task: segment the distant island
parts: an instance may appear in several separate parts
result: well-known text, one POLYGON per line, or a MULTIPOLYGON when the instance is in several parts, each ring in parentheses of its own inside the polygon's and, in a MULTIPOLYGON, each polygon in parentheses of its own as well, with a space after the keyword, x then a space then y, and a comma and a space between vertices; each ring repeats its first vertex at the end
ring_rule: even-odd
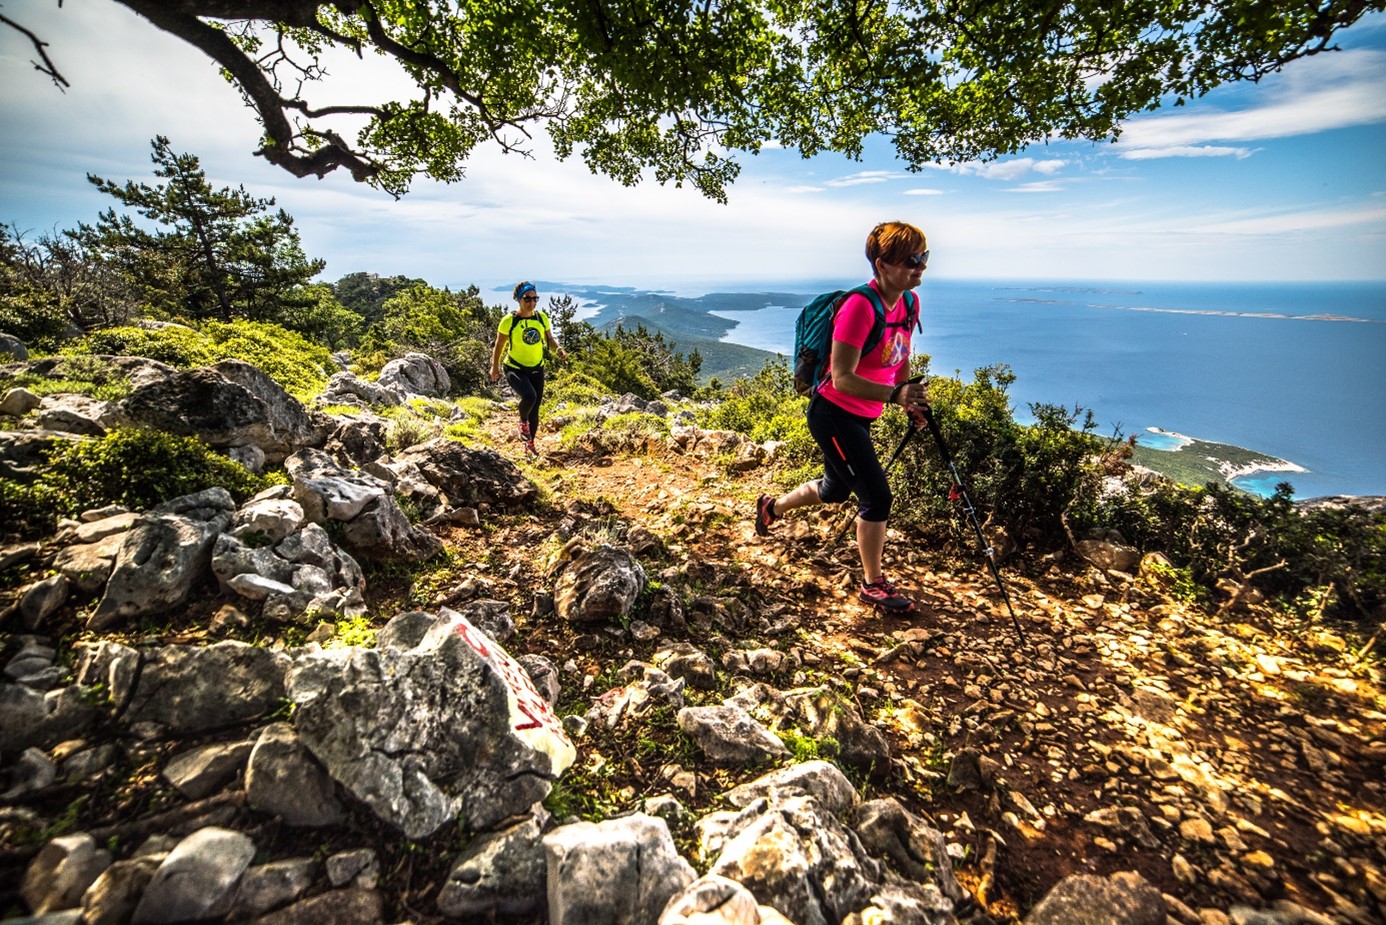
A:
MULTIPOLYGON (((1253 312, 1211 309, 1196 309, 1143 306, 1131 306, 1094 303, 1086 303, 1086 307, 1096 309, 1173 314, 1306 321, 1345 322, 1369 324, 1381 324, 1386 322, 1379 319, 1356 317, 1332 313, 1295 314, 1280 312, 1253 312)), ((1066 305, 1071 303, 1067 300, 1047 299, 1009 296, 1000 298, 1004 301, 1043 305, 1066 305)), ((1056 290, 1051 291, 1098 291, 1094 290, 1056 290)))

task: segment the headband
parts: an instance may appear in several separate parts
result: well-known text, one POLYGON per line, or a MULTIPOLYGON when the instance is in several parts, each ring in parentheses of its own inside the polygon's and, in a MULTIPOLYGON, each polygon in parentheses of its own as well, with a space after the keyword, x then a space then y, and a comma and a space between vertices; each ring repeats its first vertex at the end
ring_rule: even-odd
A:
POLYGON ((517 300, 524 296, 525 294, 536 291, 536 287, 531 283, 526 282, 520 285, 520 286, 515 293, 514 298, 517 300))

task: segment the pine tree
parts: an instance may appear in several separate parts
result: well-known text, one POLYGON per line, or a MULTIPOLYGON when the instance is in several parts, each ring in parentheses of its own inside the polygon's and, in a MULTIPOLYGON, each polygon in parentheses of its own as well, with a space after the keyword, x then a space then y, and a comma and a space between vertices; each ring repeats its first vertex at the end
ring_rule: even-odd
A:
POLYGON ((304 285, 325 266, 323 261, 306 258, 291 217, 281 209, 271 212, 276 200, 251 197, 243 187, 212 189, 196 155, 174 153, 167 138, 159 135, 152 143, 155 175, 165 181, 153 185, 131 181, 120 184, 88 173, 88 181, 153 223, 152 229, 111 208, 101 213, 95 226, 84 224, 69 234, 101 261, 117 267, 158 314, 189 319, 279 321, 286 310, 292 308, 293 290, 304 285))

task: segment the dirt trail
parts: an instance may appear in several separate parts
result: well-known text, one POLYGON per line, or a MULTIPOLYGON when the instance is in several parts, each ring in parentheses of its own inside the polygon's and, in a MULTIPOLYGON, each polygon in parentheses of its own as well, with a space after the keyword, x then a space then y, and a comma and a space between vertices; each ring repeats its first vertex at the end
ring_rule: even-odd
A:
MULTIPOLYGON (((1386 922, 1386 705, 1379 673, 1352 662, 1340 636, 1257 611, 1217 620, 1144 584, 1103 577, 1071 557, 1037 578, 1004 571, 1029 646, 1021 648, 989 574, 967 551, 916 549, 893 529, 887 545, 887 571, 921 606, 907 617, 883 615, 856 601, 856 559, 848 542, 827 550, 840 511, 793 512, 764 540, 754 534, 749 513, 758 492, 775 489, 769 470, 730 476, 712 462, 663 450, 593 457, 564 452, 552 431, 540 435, 538 459, 524 459, 510 413, 488 421, 489 436, 548 493, 545 511, 496 524, 487 541, 460 529, 449 540, 460 547, 488 545, 500 586, 525 609, 545 567, 534 553, 556 530, 583 529, 647 543, 646 570, 681 589, 690 602, 688 642, 792 650, 819 674, 842 678, 866 715, 890 736, 896 759, 889 781, 878 788, 929 818, 965 855, 961 875, 995 916, 1024 912, 1066 874, 1137 870, 1167 894, 1176 920, 1213 922, 1234 904, 1281 909, 1291 922, 1298 906, 1343 922, 1386 922)), ((618 655, 573 636, 574 653, 587 665, 618 655)), ((625 791, 643 795, 661 785, 636 764, 625 791)), ((663 640, 627 641, 619 654, 638 658, 663 640)), ((530 627, 531 638, 571 635, 564 627, 530 627)))

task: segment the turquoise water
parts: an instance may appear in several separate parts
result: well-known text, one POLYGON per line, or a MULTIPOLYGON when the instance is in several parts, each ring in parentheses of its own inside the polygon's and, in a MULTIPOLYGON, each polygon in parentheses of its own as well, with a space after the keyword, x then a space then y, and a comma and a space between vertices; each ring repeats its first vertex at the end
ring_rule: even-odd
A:
MULTIPOLYGON (((921 288, 923 334, 916 339, 916 351, 929 353, 935 374, 970 376, 974 368, 1007 363, 1018 377, 1010 390, 1021 421, 1034 401, 1092 410, 1104 433, 1140 434, 1143 444, 1149 427, 1253 450, 1303 466, 1308 472, 1258 474, 1238 480, 1239 486, 1268 495, 1280 481, 1290 481, 1298 498, 1333 494, 1386 495, 1386 283, 1284 284, 1072 283, 926 279, 921 288)), ((723 340, 789 354, 798 305, 758 307, 754 289, 793 290, 781 283, 746 288, 749 311, 720 311, 717 315, 739 322, 723 340)), ((805 295, 856 284, 848 279, 802 286, 805 295)))
POLYGON ((1180 435, 1176 435, 1165 433, 1157 433, 1146 430, 1139 433, 1137 442, 1144 447, 1164 451, 1175 451, 1188 444, 1188 440, 1180 435))

